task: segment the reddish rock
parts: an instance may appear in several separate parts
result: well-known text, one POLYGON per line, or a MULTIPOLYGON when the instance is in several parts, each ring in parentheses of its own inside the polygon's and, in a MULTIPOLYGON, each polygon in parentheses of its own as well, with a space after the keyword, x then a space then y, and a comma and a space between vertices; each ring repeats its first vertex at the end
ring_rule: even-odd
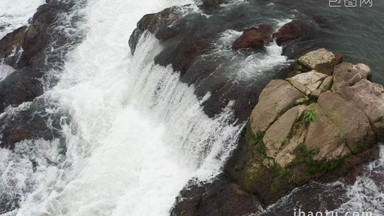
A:
POLYGON ((272 42, 272 27, 268 25, 263 24, 256 27, 245 30, 242 36, 234 42, 232 48, 235 50, 246 48, 260 49, 272 42))
POLYGON ((271 35, 273 31, 272 27, 268 25, 263 24, 246 30, 245 30, 241 37, 236 40, 233 44, 233 49, 236 50, 244 48, 249 48, 258 49, 262 48, 272 42, 272 38, 271 35))
POLYGON ((302 38, 302 39, 310 37, 313 33, 316 25, 312 22, 311 21, 299 20, 295 20, 291 22, 286 24, 282 27, 279 30, 279 31, 273 34, 273 37, 276 41, 279 46, 285 46, 289 44, 294 40, 302 38))

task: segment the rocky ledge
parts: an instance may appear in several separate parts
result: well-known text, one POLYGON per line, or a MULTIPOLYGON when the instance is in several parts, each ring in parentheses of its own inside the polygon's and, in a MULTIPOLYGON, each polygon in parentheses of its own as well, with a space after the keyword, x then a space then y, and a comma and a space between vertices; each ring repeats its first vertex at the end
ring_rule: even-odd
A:
MULTIPOLYGON (((384 92, 383 87, 370 81, 371 71, 367 65, 342 62, 341 54, 322 48, 309 52, 315 45, 303 45, 319 36, 319 32, 328 27, 326 20, 321 17, 315 17, 309 20, 297 19, 285 24, 279 29, 269 24, 248 22, 241 13, 229 12, 220 9, 220 4, 226 1, 203 1, 201 8, 209 17, 189 11, 188 6, 168 8, 158 13, 146 15, 139 22, 135 31, 130 38, 129 44, 133 54, 141 36, 147 31, 155 35, 162 45, 162 49, 155 58, 155 63, 165 66, 172 65, 173 69, 180 73, 180 81, 194 86, 197 97, 202 98, 210 91, 211 97, 202 104, 206 114, 211 117, 221 112, 229 101, 234 101, 233 109, 236 123, 248 122, 239 140, 238 146, 225 167, 223 174, 212 183, 200 185, 196 185, 192 182, 180 193, 171 214, 187 216, 198 215, 245 215, 254 213, 278 200, 289 193, 295 188, 305 185, 311 185, 312 180, 324 182, 331 182, 346 176, 350 179, 354 179, 363 165, 378 158, 379 153, 376 144, 384 139, 384 92), (261 55, 266 53, 265 47, 275 42, 284 49, 282 54, 297 61, 288 68, 273 68, 267 76, 249 81, 235 80, 230 77, 233 63, 256 53, 261 55), (242 32, 231 44, 230 48, 222 47, 228 55, 217 52, 217 43, 229 29, 242 32)), ((319 209, 325 205, 319 199, 306 197, 304 193, 296 193, 295 199, 304 209, 319 209)), ((292 213, 290 208, 285 208, 272 215, 287 215, 292 213)), ((231 10, 242 12, 245 6, 234 6, 231 10)), ((328 210, 337 208, 337 204, 333 202, 332 206, 328 206, 328 210)), ((341 198, 346 191, 337 190, 341 198)), ((319 194, 324 189, 314 186, 319 194)))
MULTIPOLYGON (((12 149, 17 142, 27 139, 35 139, 39 138, 50 139, 57 136, 57 132, 53 131, 45 122, 48 115, 44 110, 45 101, 36 99, 44 93, 44 89, 51 85, 55 82, 50 75, 51 71, 60 72, 65 62, 65 55, 82 39, 82 35, 77 27, 77 23, 82 18, 74 12, 76 4, 71 1, 59 1, 47 0, 45 4, 41 5, 31 19, 29 25, 21 27, 10 33, 0 40, 0 63, 9 66, 13 68, 13 72, 0 81, 0 113, 2 113, 8 108, 14 108, 25 102, 33 102, 29 110, 22 110, 18 117, 10 113, 4 113, 0 118, 0 133, 4 135, 0 137, 0 147, 12 149), (64 25, 72 30, 70 32, 62 31, 64 25)), ((56 127, 61 124, 55 122, 56 127)))
POLYGON ((378 157, 377 141, 384 141, 384 87, 370 81, 371 73, 369 66, 362 64, 341 63, 341 55, 325 49, 319 49, 301 56, 295 64, 293 71, 294 76, 283 80, 272 80, 261 93, 258 104, 254 108, 240 140, 240 145, 225 168, 224 174, 214 183, 200 188, 204 193, 193 193, 193 189, 186 189, 181 193, 172 215, 199 215, 198 212, 203 212, 207 215, 221 215, 216 212, 223 208, 220 204, 224 199, 226 203, 235 203, 240 201, 249 210, 235 211, 223 215, 243 215, 256 212, 258 207, 274 203, 294 189, 314 180, 330 182, 350 174, 361 165, 378 157), (209 209, 204 202, 210 198, 214 193, 219 198, 213 201, 209 209), (217 194, 225 194, 227 190, 232 191, 232 195, 220 198, 217 194), (223 187, 217 189, 218 182, 227 182, 223 187), (217 205, 219 210, 211 207, 217 205))

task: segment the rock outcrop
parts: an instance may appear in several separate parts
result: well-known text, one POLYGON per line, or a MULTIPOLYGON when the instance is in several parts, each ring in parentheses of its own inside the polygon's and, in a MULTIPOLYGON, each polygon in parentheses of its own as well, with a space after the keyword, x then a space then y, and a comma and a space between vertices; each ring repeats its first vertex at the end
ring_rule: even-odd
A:
POLYGON ((342 59, 341 55, 323 48, 308 53, 303 56, 299 58, 298 63, 307 68, 329 75, 333 72, 333 67, 339 63, 340 63, 342 59))
POLYGON ((246 191, 253 194, 257 194, 264 203, 271 204, 294 188, 315 179, 328 175, 342 176, 347 174, 352 168, 366 161, 367 152, 372 152, 377 141, 382 141, 384 106, 384 94, 383 87, 368 80, 371 73, 369 67, 363 64, 353 65, 349 63, 342 63, 334 67, 342 58, 325 49, 320 49, 306 54, 298 60, 312 71, 301 73, 286 80, 272 80, 261 93, 258 103, 252 112, 245 136, 247 142, 234 157, 234 161, 229 171, 231 178, 246 191), (329 76, 324 74, 325 70, 329 74, 334 74, 329 76))
POLYGON ((301 40, 305 39, 310 38, 313 33, 315 29, 315 23, 311 21, 303 20, 293 20, 280 28, 279 31, 273 34, 273 38, 275 39, 277 44, 280 46, 286 46, 296 40, 301 40))
POLYGON ((218 177, 220 178, 212 183, 201 185, 197 185, 192 182, 190 186, 184 189, 177 198, 177 204, 171 211, 171 216, 191 216, 202 215, 206 216, 225 215, 249 215, 258 211, 261 205, 261 204, 256 196, 244 191, 237 185, 228 181, 223 177, 218 177))
MULTIPOLYGON (((0 41, 0 63, 2 63, 2 60, 5 59, 13 53, 14 51, 16 52, 18 51, 14 49, 20 49, 22 44, 24 40, 25 35, 27 28, 26 26, 23 26, 8 34, 2 39, 0 41)), ((12 63, 7 63, 10 64, 12 63)))
MULTIPOLYGON (((33 101, 38 97, 44 93, 44 85, 50 84, 54 84, 55 80, 49 80, 53 83, 44 82, 51 70, 60 71, 66 59, 62 57, 82 39, 82 33, 73 30, 73 35, 61 30, 63 25, 75 30, 80 17, 72 11, 75 5, 73 2, 55 1, 47 1, 47 3, 39 7, 33 17, 31 18, 29 26, 19 28, 10 33, 0 40, 0 62, 13 67, 15 71, 0 82, 0 114, 8 107, 16 107, 25 102, 32 102, 30 108, 21 112, 19 116, 16 117, 11 114, 5 114, 0 117, 1 126, 0 131, 3 135, 0 139, 0 147, 13 148, 15 143, 25 139, 31 139, 38 138, 51 139, 59 135, 52 131, 44 121, 43 116, 47 116, 39 101, 33 101), (36 114, 41 113, 41 117, 36 114)), ((61 127, 58 123, 57 128, 61 127)))
POLYGON ((272 34, 273 30, 271 26, 263 24, 256 27, 245 30, 240 38, 237 39, 233 44, 233 49, 236 50, 246 48, 258 49, 262 48, 267 45, 269 45, 272 41, 272 34))
POLYGON ((148 31, 155 35, 161 42, 172 37, 176 35, 178 30, 171 25, 181 17, 184 13, 181 7, 174 6, 174 7, 167 8, 157 13, 152 14, 148 14, 142 17, 142 19, 138 22, 137 27, 132 34, 129 40, 129 45, 131 49, 132 55, 135 51, 140 38, 145 31, 148 31))

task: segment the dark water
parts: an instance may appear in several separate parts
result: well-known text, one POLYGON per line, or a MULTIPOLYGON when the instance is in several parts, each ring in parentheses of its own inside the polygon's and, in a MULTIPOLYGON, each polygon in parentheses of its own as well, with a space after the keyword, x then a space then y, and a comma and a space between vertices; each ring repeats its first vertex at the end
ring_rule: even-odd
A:
POLYGON ((295 19, 301 19, 310 20, 315 17, 319 17, 322 23, 317 30, 316 37, 310 40, 300 43, 303 52, 317 48, 326 47, 344 55, 344 60, 354 63, 364 62, 371 67, 373 71, 373 80, 384 85, 384 1, 380 0, 373 0, 373 7, 364 6, 353 8, 342 7, 340 8, 330 8, 328 0, 248 0, 243 3, 235 5, 231 5, 227 12, 221 11, 219 17, 222 21, 222 26, 232 28, 240 27, 236 29, 238 30, 264 23, 271 23, 272 20, 295 19))
MULTIPOLYGON (((368 64, 373 69, 373 80, 384 85, 384 1, 380 0, 373 0, 373 7, 366 6, 353 8, 348 8, 344 7, 338 8, 330 8, 328 0, 305 0, 307 1, 280 0, 270 2, 275 2, 277 10, 284 11, 287 16, 292 16, 300 18, 310 18, 314 16, 323 16, 327 21, 328 28, 320 28, 320 37, 310 42, 314 47, 325 47, 330 48, 344 55, 344 60, 354 63, 362 62, 368 64)), ((252 4, 257 4, 261 1, 252 1, 252 4)))

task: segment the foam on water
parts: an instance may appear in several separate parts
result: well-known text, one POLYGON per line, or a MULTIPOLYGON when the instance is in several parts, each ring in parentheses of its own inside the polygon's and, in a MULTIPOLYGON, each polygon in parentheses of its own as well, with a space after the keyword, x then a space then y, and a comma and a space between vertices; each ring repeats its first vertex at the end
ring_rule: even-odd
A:
POLYGON ((9 33, 17 28, 22 26, 28 24, 28 19, 30 19, 33 15, 39 5, 43 4, 46 0, 1 0, 0 5, 0 38, 4 37, 8 33, 9 33))
POLYGON ((227 124, 231 116, 230 106, 220 115, 213 119, 208 118, 203 112, 199 101, 194 94, 194 87, 180 83, 178 74, 173 72, 171 68, 154 65, 153 56, 161 48, 152 34, 146 34, 140 41, 135 56, 130 55, 127 40, 143 14, 157 11, 176 2, 145 0, 138 2, 122 0, 94 0, 87 3, 86 14, 88 33, 84 42, 68 55, 64 70, 56 87, 46 92, 42 98, 53 106, 46 112, 53 113, 68 113, 72 121, 62 121, 62 133, 64 138, 50 142, 39 140, 18 142, 14 154, 5 150, 5 154, 9 154, 22 159, 20 163, 25 164, 24 169, 14 171, 21 177, 17 180, 24 183, 26 177, 31 181, 29 188, 21 185, 19 189, 30 188, 25 197, 21 197, 20 208, 5 215, 55 215, 82 216, 93 215, 168 215, 178 193, 191 177, 196 177, 201 181, 208 181, 218 174, 224 162, 233 148, 240 128, 227 124), (36 162, 37 166, 34 171, 29 160, 36 162))
POLYGON ((3 64, 0 64, 0 82, 5 79, 5 78, 11 74, 15 71, 13 67, 3 64))
POLYGON ((362 176, 359 176, 355 183, 351 186, 347 186, 347 196, 349 200, 345 203, 341 205, 342 206, 335 211, 342 213, 346 211, 353 212, 367 212, 372 213, 373 216, 381 216, 384 212, 384 186, 382 180, 384 176, 383 172, 384 168, 384 147, 380 145, 380 159, 371 163, 367 166, 366 170, 362 176))

